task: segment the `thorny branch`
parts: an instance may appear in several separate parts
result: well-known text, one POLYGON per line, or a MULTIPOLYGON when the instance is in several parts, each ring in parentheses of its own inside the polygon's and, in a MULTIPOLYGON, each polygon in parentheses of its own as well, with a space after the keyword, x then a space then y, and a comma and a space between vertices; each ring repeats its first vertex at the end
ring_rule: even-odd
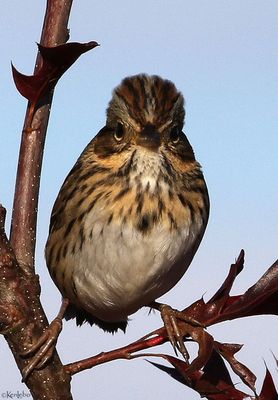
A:
MULTIPOLYGON (((19 157, 12 218, 10 237, 11 244, 21 267, 25 270, 27 274, 33 272, 34 266, 34 258, 36 234, 38 199, 43 152, 45 139, 53 93, 53 91, 47 91, 36 105, 36 112, 33 114, 33 105, 31 101, 28 103, 22 135, 19 157)), ((44 46, 54 46, 66 42, 69 37, 69 32, 67 26, 72 4, 72 0, 48 0, 40 42, 44 46)), ((34 75, 40 69, 42 62, 42 56, 38 53, 34 71, 34 75)))
MULTIPOLYGON (((37 277, 34 273, 34 259, 36 232, 38 197, 42 161, 45 138, 53 92, 52 90, 40 98, 34 113, 32 109, 32 102, 28 103, 22 135, 15 192, 12 218, 10 242, 4 233, 5 211, 1 208, 0 283, 5 284, 0 296, 0 327, 11 349, 20 370, 26 365, 26 361, 19 355, 40 337, 48 325, 47 320, 39 300, 40 286, 37 277)), ((28 380, 27 384, 34 399, 46 399, 71 399, 70 388, 70 377, 65 372, 56 352, 51 362, 42 371, 35 371, 28 380)), ((72 0, 48 0, 41 37, 41 44, 45 46, 54 46, 67 41, 69 36, 67 26, 71 8, 72 0)), ((40 55, 38 55, 35 68, 35 73, 40 67, 42 60, 40 55)))

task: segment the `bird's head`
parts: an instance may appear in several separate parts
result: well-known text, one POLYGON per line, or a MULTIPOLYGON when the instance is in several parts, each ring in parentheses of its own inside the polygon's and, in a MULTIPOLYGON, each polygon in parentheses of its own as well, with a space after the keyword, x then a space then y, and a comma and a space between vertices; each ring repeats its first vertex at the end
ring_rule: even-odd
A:
POLYGON ((124 79, 119 86, 115 88, 113 95, 107 110, 107 120, 106 125, 99 133, 96 139, 95 146, 95 151, 99 156, 104 158, 115 153, 122 153, 123 156, 128 151, 132 152, 134 149, 146 151, 147 150, 158 153, 167 152, 177 156, 180 160, 193 161, 195 160, 192 148, 182 130, 184 123, 185 112, 183 95, 180 93, 172 82, 155 75, 151 76, 144 74, 139 74, 124 79))

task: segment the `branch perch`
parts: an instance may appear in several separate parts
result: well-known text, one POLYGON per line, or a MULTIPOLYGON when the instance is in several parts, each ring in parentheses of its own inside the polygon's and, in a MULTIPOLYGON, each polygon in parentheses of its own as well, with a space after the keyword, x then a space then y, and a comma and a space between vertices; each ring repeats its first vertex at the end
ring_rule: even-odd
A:
MULTIPOLYGON (((39 300, 40 290, 39 282, 34 272, 34 260, 36 233, 38 199, 41 169, 45 138, 53 92, 53 90, 46 93, 39 100, 34 114, 32 110, 32 103, 29 101, 22 133, 14 200, 10 237, 10 242, 4 232, 5 210, 0 208, 1 227, 0 248, 0 280, 1 284, 0 305, 0 327, 21 371, 27 362, 20 356, 32 343, 36 342, 49 325, 39 300)), ((70 377, 65 372, 56 352, 52 360, 43 370, 35 371, 28 380, 27 384, 34 399, 61 399, 68 400, 72 399, 70 391, 70 377)), ((53 46, 67 41, 69 36, 67 25, 72 4, 72 0, 48 0, 40 43, 45 46, 53 46)), ((42 62, 41 56, 38 54, 35 68, 35 72, 39 69, 42 62)))
MULTIPOLYGON (((101 353, 92 357, 65 365, 65 370, 71 375, 107 362, 118 359, 132 359, 140 357, 153 356, 163 358, 172 364, 176 372, 166 367, 153 363, 157 367, 167 372, 176 379, 193 388, 208 399, 244 399, 248 395, 237 390, 233 385, 226 367, 222 359, 226 360, 232 369, 253 392, 256 399, 265 399, 264 393, 268 390, 277 395, 274 385, 270 389, 262 389, 261 397, 257 397, 255 386, 256 377, 248 368, 237 360, 234 355, 241 349, 242 345, 235 344, 219 343, 200 326, 193 326, 183 321, 179 321, 179 329, 183 333, 185 341, 197 341, 199 349, 197 357, 190 363, 165 354, 143 353, 134 354, 140 351, 158 346, 168 341, 165 328, 160 328, 138 340, 126 346, 110 351, 101 353), (211 390, 221 393, 223 391, 223 397, 208 397, 211 390), (217 380, 223 372, 223 382, 217 380)), ((278 261, 274 263, 259 280, 242 295, 230 296, 229 294, 236 277, 243 270, 244 262, 244 254, 242 250, 235 263, 231 265, 227 278, 212 298, 206 304, 202 298, 183 310, 186 317, 199 321, 206 327, 226 320, 259 314, 278 314, 278 261)), ((270 379, 268 373, 265 379, 270 379)))

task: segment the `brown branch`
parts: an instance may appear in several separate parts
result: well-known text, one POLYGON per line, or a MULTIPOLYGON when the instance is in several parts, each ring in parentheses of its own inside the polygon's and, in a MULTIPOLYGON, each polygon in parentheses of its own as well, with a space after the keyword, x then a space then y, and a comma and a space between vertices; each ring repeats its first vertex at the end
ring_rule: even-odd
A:
MULTIPOLYGON (((40 337, 47 325, 47 321, 40 303, 38 293, 38 281, 35 275, 26 275, 18 264, 12 248, 4 232, 5 213, 5 209, 0 206, 0 331, 4 336, 7 341, 14 356, 19 369, 22 371, 28 361, 24 359, 21 355, 26 349, 40 337)), ((70 392, 70 376, 65 372, 56 352, 50 363, 42 370, 34 372, 28 380, 27 385, 32 393, 33 399, 41 399, 43 393, 43 398, 47 400, 53 399, 57 400, 62 399, 69 400, 72 398, 70 392)))
MULTIPOLYGON (((9 242, 4 232, 5 211, 1 206, 0 213, 1 222, 0 231, 0 330, 4 335, 12 351, 18 366, 21 371, 28 362, 21 355, 27 348, 38 340, 49 324, 39 300, 40 290, 38 279, 34 272, 34 258, 36 235, 37 213, 40 178, 44 145, 53 93, 53 90, 45 94, 35 106, 29 101, 26 113, 21 142, 15 191, 10 238, 9 242)), ((56 352, 48 365, 30 376, 27 383, 34 399, 72 399, 70 391, 70 377, 64 370, 56 352)), ((72 0, 47 0, 45 18, 41 38, 41 44, 45 46, 54 46, 66 42, 69 36, 67 26, 72 3, 72 0)), ((42 62, 40 54, 38 55, 35 68, 35 73, 39 68, 42 62)))
MULTIPOLYGON (((53 92, 49 92, 41 99, 35 114, 33 114, 32 103, 28 103, 22 136, 18 166, 13 209, 10 239, 11 243, 20 266, 28 273, 34 272, 34 257, 36 237, 37 211, 41 169, 44 145, 50 110, 53 92)), ((40 43, 44 46, 54 46, 66 42, 69 37, 67 26, 71 8, 72 0, 48 0, 47 5, 40 43)), ((42 60, 40 54, 38 54, 34 71, 35 73, 39 70, 42 60)))

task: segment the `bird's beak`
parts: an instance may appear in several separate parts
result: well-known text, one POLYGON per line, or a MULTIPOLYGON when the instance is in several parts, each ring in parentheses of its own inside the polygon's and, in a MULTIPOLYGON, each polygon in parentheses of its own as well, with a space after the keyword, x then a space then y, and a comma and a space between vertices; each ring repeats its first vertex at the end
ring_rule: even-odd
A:
POLYGON ((161 136, 159 132, 155 129, 154 125, 149 124, 144 127, 144 129, 137 135, 136 140, 136 144, 140 146, 144 147, 150 150, 157 151, 161 143, 161 136))

